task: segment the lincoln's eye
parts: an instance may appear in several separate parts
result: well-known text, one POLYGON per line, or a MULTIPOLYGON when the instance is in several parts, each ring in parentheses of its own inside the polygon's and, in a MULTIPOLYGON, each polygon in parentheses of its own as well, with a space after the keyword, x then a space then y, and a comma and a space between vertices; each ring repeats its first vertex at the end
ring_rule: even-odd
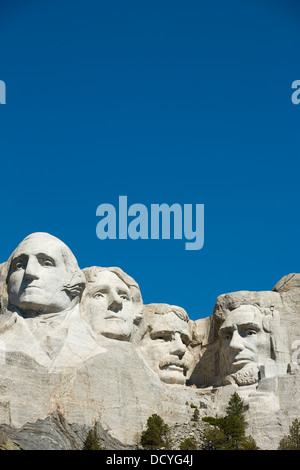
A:
POLYGON ((230 335, 232 334, 228 332, 224 332, 223 334, 222 332, 222 339, 224 340, 228 340, 226 341, 230 340, 232 335, 230 335))
POLYGON ((257 331, 252 329, 251 330, 247 330, 246 335, 249 336, 256 335, 257 333, 257 331))

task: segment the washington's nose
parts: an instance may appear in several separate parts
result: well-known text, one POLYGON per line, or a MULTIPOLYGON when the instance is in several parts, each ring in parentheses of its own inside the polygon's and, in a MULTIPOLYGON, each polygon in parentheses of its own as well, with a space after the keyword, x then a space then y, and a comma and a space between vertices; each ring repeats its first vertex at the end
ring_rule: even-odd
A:
POLYGON ((39 267, 38 262, 34 257, 29 256, 26 267, 25 272, 25 278, 28 279, 37 279, 39 278, 38 271, 39 267))
POLYGON ((240 351, 244 349, 243 339, 238 332, 239 331, 234 331, 229 345, 231 349, 236 351, 240 351))
POLYGON ((186 350, 186 346, 182 341, 181 337, 179 333, 175 333, 175 337, 173 341, 171 346, 170 353, 178 356, 181 357, 185 354, 186 350))
POLYGON ((116 313, 122 309, 123 305, 122 300, 118 294, 118 293, 113 290, 109 293, 108 300, 108 310, 112 311, 116 313))

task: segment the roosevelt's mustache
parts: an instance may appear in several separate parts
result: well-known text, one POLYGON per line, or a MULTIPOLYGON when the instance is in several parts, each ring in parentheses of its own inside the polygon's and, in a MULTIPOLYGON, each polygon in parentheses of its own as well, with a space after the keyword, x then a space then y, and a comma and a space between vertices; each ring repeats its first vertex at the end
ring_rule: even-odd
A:
POLYGON ((189 367, 187 361, 184 360, 177 357, 173 356, 170 355, 163 358, 159 363, 159 367, 162 368, 164 368, 173 365, 180 367, 181 367, 185 370, 184 371, 188 370, 189 367))

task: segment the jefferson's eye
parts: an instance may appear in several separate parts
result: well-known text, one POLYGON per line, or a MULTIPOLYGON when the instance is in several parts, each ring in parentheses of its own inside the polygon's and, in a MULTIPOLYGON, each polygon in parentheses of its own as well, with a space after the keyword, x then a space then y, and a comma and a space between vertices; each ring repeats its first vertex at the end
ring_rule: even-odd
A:
POLYGON ((129 301, 130 300, 127 294, 120 294, 120 297, 121 299, 129 301))
POLYGON ((96 292, 93 296, 93 298, 97 299, 98 298, 103 298, 104 296, 105 295, 101 292, 96 292))

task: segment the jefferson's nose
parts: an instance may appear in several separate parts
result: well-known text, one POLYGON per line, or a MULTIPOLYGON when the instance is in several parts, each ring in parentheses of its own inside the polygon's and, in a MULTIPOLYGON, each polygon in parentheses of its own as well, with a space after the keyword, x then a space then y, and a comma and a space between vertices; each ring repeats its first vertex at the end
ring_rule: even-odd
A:
POLYGON ((112 290, 109 294, 108 299, 108 310, 110 310, 116 313, 120 310, 122 309, 123 305, 122 300, 116 291, 112 290))

